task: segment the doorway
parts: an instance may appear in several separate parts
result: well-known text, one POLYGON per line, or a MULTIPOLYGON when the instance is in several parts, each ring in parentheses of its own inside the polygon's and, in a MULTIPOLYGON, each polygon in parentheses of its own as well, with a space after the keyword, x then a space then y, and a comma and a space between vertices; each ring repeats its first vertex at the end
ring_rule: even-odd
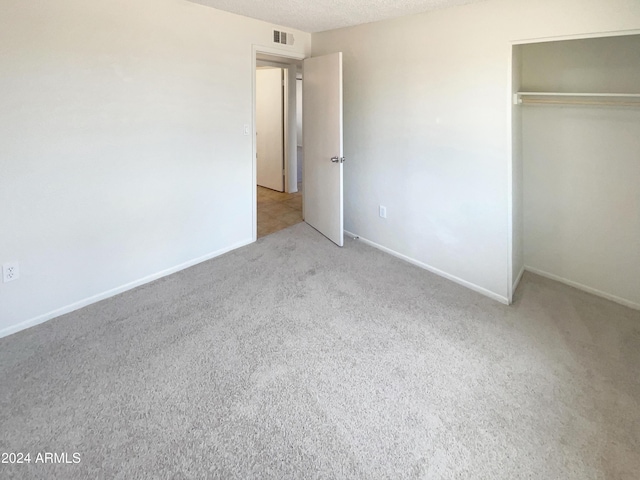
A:
POLYGON ((254 185, 253 234, 254 241, 258 239, 258 196, 256 158, 257 151, 255 114, 256 100, 256 68, 263 62, 271 62, 273 66, 287 68, 285 84, 292 86, 286 92, 285 123, 285 193, 298 193, 297 142, 297 87, 297 81, 304 60, 304 82, 302 133, 304 164, 302 171, 302 218, 308 224, 340 247, 344 245, 343 204, 343 166, 345 159, 343 151, 343 119, 342 52, 337 52, 306 59, 303 54, 283 54, 281 50, 253 45, 253 92, 254 120, 253 157, 254 165, 252 176, 254 185))
POLYGON ((255 83, 256 167, 256 222, 257 226, 256 239, 289 227, 303 221, 302 200, 302 160, 303 156, 302 143, 301 95, 302 75, 301 61, 266 54, 256 53, 255 83))

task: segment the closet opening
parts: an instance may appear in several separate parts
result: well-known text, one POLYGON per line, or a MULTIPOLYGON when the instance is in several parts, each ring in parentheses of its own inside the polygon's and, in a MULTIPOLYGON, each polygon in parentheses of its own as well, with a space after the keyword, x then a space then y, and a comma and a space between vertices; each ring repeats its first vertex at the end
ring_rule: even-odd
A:
POLYGON ((552 279, 640 310, 640 124, 640 34, 616 36, 527 43, 513 46, 512 159, 512 264, 513 292, 525 271, 552 279))

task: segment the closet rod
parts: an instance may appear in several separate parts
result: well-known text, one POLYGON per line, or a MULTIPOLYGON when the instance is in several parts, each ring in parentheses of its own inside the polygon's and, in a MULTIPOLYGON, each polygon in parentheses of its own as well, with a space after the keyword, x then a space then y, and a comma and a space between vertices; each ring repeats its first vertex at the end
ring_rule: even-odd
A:
POLYGON ((582 92, 578 93, 574 92, 518 92, 517 95, 522 96, 548 96, 571 97, 598 97, 621 98, 640 98, 640 93, 592 93, 582 92))
POLYGON ((526 99, 522 98, 518 103, 522 105, 552 105, 575 106, 606 106, 629 107, 640 107, 640 101, 632 102, 622 102, 590 101, 576 101, 556 100, 526 99))
POLYGON ((553 105, 614 106, 633 107, 640 107, 640 94, 636 93, 606 93, 566 92, 519 92, 514 95, 514 105, 526 104, 553 105))

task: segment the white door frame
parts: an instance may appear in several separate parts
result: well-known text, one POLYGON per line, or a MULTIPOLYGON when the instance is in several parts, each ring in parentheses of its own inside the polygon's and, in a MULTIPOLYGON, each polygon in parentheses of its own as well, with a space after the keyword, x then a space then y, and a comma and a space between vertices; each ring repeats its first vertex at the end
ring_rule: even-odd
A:
MULTIPOLYGON (((257 151, 256 138, 256 78, 257 54, 264 54, 292 60, 302 61, 306 58, 305 54, 301 53, 292 52, 272 47, 253 44, 252 49, 251 61, 252 81, 252 238, 254 242, 257 240, 257 170, 256 155, 257 151)), ((285 170, 288 170, 288 160, 285 148, 285 170)), ((288 191, 287 180, 289 179, 285 177, 285 191, 288 191)), ((295 79, 295 72, 293 76, 295 79)))

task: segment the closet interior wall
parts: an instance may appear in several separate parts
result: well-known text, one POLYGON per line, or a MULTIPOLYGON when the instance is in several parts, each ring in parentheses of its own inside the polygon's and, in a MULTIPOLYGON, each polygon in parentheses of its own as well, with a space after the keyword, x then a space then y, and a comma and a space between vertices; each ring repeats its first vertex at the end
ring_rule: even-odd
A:
MULTIPOLYGON (((557 97, 560 103, 551 105, 514 105, 514 269, 523 264, 526 270, 541 274, 636 308, 640 308, 640 101, 637 106, 568 105, 572 98, 557 97)), ((532 92, 639 94, 640 90, 640 35, 622 36, 528 44, 514 47, 514 90, 532 92)))

